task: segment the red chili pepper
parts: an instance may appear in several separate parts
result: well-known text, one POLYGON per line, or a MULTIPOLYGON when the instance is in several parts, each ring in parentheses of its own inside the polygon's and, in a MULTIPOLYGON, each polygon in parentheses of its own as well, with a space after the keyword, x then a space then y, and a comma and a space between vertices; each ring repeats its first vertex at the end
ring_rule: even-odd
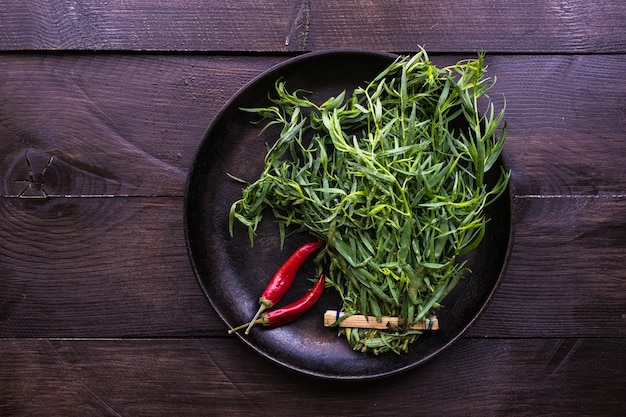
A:
POLYGON ((261 324, 266 327, 277 327, 291 322, 300 317, 315 304, 322 294, 325 287, 325 277, 322 273, 318 280, 309 292, 304 296, 298 300, 284 307, 264 313, 261 317, 250 322, 229 330, 229 335, 245 327, 256 324, 261 324))
POLYGON ((259 299, 260 306, 259 309, 251 321, 245 332, 247 335, 251 328, 259 317, 266 309, 270 308, 282 299, 292 284, 300 267, 307 258, 321 247, 323 243, 317 242, 310 242, 302 246, 292 254, 289 258, 278 270, 274 275, 259 299))

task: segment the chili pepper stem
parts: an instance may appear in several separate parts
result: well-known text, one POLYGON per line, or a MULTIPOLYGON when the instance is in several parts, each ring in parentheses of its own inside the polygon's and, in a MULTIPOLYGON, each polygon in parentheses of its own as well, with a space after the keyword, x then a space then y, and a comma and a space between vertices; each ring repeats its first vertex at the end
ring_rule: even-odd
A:
POLYGON ((263 322, 262 318, 260 318, 254 321, 246 323, 230 329, 228 330, 228 334, 232 334, 244 328, 248 327, 251 323, 254 324, 260 324, 263 322))
POLYGON ((263 312, 267 309, 267 305, 265 304, 261 304, 258 310, 251 321, 249 322, 245 332, 246 336, 250 331, 253 326, 259 322, 259 318, 263 312))

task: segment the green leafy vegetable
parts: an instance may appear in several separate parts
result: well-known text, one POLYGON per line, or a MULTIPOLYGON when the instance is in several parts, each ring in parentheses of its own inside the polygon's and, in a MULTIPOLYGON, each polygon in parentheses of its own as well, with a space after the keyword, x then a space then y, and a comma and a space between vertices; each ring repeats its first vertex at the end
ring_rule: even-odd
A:
POLYGON ((264 210, 271 210, 284 240, 288 227, 304 231, 327 243, 320 256, 328 268, 327 281, 341 296, 345 314, 399 316, 407 328, 394 330, 344 329, 340 330, 354 349, 378 353, 388 351, 405 352, 421 333, 408 326, 431 315, 467 271, 464 264, 456 259, 475 248, 483 237, 487 220, 482 209, 505 190, 510 175, 502 170, 496 184, 489 188, 483 176, 494 164, 501 153, 506 133, 503 110, 497 113, 489 100, 482 115, 478 111, 479 99, 485 98, 493 82, 484 76, 483 55, 440 69, 432 64, 423 50, 413 56, 400 57, 364 87, 355 89, 347 98, 345 92, 318 105, 307 99, 304 91, 288 91, 284 81, 278 80, 272 106, 244 110, 259 114, 267 123, 263 129, 277 125, 280 129, 277 141, 268 148, 263 171, 258 179, 244 188, 241 198, 232 205, 230 213, 231 235, 235 219, 248 226, 251 243, 264 210))

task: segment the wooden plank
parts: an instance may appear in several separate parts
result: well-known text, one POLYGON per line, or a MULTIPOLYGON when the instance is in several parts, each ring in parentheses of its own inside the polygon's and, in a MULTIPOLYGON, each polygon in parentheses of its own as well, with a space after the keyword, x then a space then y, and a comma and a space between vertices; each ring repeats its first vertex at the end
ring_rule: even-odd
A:
POLYGON ((212 331, 225 334, 225 330, 213 312, 194 277, 186 251, 182 220, 182 198, 132 198, 71 198, 31 199, 0 199, 0 215, 2 227, 0 246, 0 335, 4 337, 38 337, 43 335, 72 337, 185 335, 190 333, 202 335, 212 331))
POLYGON ((4 415, 149 415, 153 416, 222 415, 289 415, 312 416, 327 415, 380 416, 413 414, 417 408, 420 414, 465 415, 470 409, 472 414, 534 416, 539 409, 542 415, 560 415, 574 409, 578 415, 622 415, 625 410, 623 388, 626 383, 626 339, 462 339, 438 357, 417 369, 380 381, 343 383, 323 381, 303 377, 272 364, 233 339, 210 339, 93 340, 54 340, 38 339, 0 340, 0 381, 10 379, 12 383, 0 385, 0 412, 4 415), (412 401, 393 401, 407 397, 412 401), (390 398, 384 404, 380 398, 390 398))
POLYGON ((472 52, 480 50, 491 52, 522 52, 526 53, 549 52, 603 52, 623 50, 626 44, 624 35, 626 11, 624 6, 606 1, 598 2, 591 5, 583 1, 560 3, 548 3, 540 1, 523 2, 510 2, 499 0, 468 2, 458 5, 433 1, 394 2, 378 3, 359 1, 338 1, 312 8, 309 35, 311 48, 346 47, 358 46, 367 48, 397 51, 414 51, 417 45, 424 45, 430 50, 440 52, 472 52), (610 38, 613 42, 598 37, 599 32, 610 38))
MULTIPOLYGON (((54 155, 44 179, 44 188, 49 195, 131 195, 135 196, 166 195, 182 196, 187 170, 206 129, 221 108, 236 91, 257 75, 287 57, 176 56, 99 54, 77 55, 16 54, 3 56, 0 65, 0 156, 0 195, 15 196, 24 191, 28 174, 26 155, 31 159, 34 174, 38 176, 54 155)), ((505 156, 513 177, 512 181, 517 195, 624 195, 626 177, 622 168, 626 153, 626 143, 623 139, 626 86, 622 81, 626 68, 626 60, 622 55, 604 56, 525 56, 489 55, 487 59, 489 75, 498 79, 491 95, 498 107, 503 104, 502 94, 506 97, 508 133, 505 156)), ((441 66, 455 62, 464 56, 435 56, 432 61, 441 66)), ((32 196, 42 195, 41 187, 37 184, 26 192, 32 196)))
POLYGON ((623 266, 626 262, 626 198, 580 197, 522 198, 515 200, 515 230, 511 255, 507 271, 491 303, 471 331, 470 335, 481 335, 526 337, 574 335, 578 336, 606 334, 626 336, 626 297, 626 271, 623 266))
POLYGON ((378 4, 362 0, 324 2, 275 0, 270 1, 208 2, 200 0, 190 0, 183 3, 145 1, 69 2, 64 1, 30 2, 12 0, 4 2, 0 22, 0 50, 85 50, 282 52, 354 47, 380 50, 413 51, 419 43, 433 51, 448 52, 471 52, 482 49, 493 52, 561 52, 624 52, 626 47, 626 8, 623 3, 609 0, 562 2, 546 2, 538 0, 523 3, 500 0, 473 2, 457 6, 430 0, 425 1, 391 2, 378 4))
POLYGON ((548 195, 552 196, 569 195, 624 195, 626 184, 622 161, 626 158, 626 145, 623 130, 618 127, 626 122, 626 104, 622 98, 626 93, 626 86, 619 81, 626 72, 626 58, 622 56, 496 56, 488 59, 488 74, 498 80, 490 95, 495 103, 503 104, 502 96, 506 97, 506 116, 509 128, 504 153, 512 171, 512 180, 517 195, 548 195))
POLYGON ((277 0, 261 3, 252 1, 232 2, 211 2, 192 0, 181 3, 145 1, 69 2, 55 0, 48 2, 5 2, 1 21, 0 50, 110 50, 173 51, 280 50, 285 48, 285 38, 291 26, 296 6, 291 1, 277 0))
MULTIPOLYGON (((0 195, 15 196, 24 191, 28 175, 27 156, 32 164, 33 173, 38 176, 50 161, 43 183, 46 194, 63 196, 130 195, 182 195, 188 167, 204 132, 217 112, 234 93, 253 77, 276 62, 276 58, 258 60, 247 58, 213 57, 206 59, 195 57, 127 56, 75 56, 19 55, 0 60, 0 94, 3 98, 0 108, 0 170, 4 185, 0 195)), ((27 195, 42 196, 41 187, 34 187, 27 195)))
MULTIPOLYGON (((3 226, 0 241, 0 337, 109 337, 195 335, 225 335, 226 328, 211 308, 195 279, 186 252, 183 231, 182 198, 134 198, 52 198, 48 200, 0 198, 0 222, 3 226)), ((626 251, 626 199, 589 198, 524 198, 515 200, 515 231, 509 267, 492 302, 469 333, 473 336, 507 337, 626 336, 624 287, 626 273, 623 267, 626 251)))

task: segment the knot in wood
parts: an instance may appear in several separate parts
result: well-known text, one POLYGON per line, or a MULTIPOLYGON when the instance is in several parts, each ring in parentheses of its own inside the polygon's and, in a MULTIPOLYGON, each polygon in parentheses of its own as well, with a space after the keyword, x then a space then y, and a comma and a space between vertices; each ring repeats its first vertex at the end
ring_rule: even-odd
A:
POLYGON ((55 190, 57 181, 55 180, 54 157, 43 151, 35 149, 26 150, 13 160, 7 168, 5 176, 5 191, 8 196, 24 198, 48 198, 50 192, 55 190))

